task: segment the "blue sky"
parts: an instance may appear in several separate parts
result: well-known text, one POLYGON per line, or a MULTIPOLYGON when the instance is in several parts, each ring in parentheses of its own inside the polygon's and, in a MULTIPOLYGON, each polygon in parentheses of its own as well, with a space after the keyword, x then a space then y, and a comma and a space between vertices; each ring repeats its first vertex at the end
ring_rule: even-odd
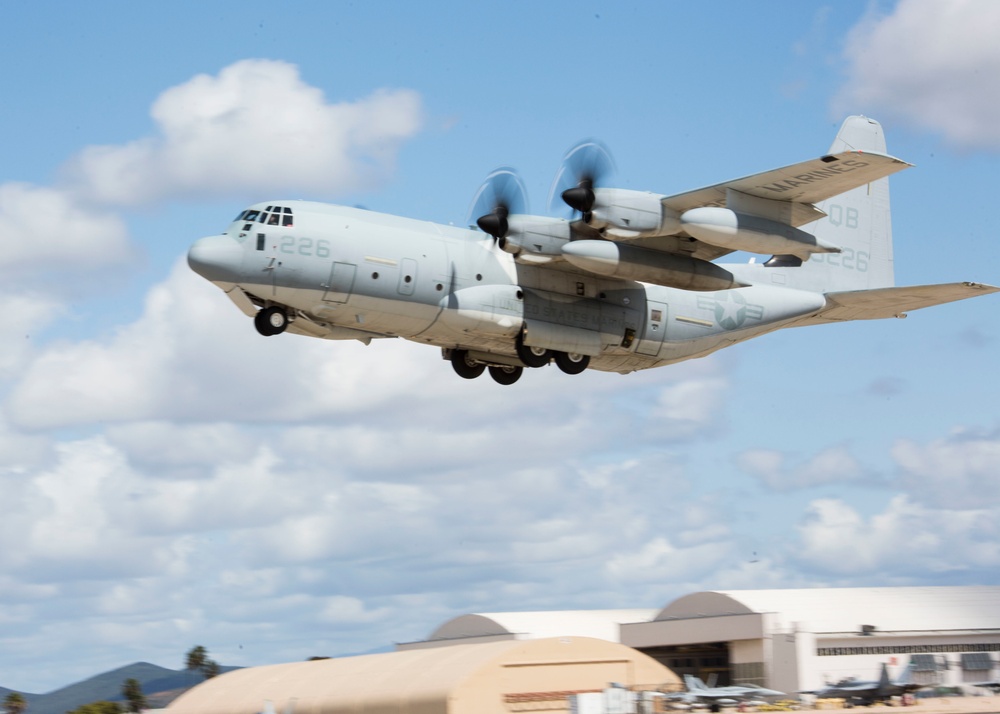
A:
POLYGON ((996 296, 915 312, 908 319, 784 331, 698 361, 631 375, 533 373, 514 388, 457 379, 435 350, 405 343, 339 344, 294 337, 264 340, 219 292, 189 272, 182 258, 191 241, 222 229, 246 203, 280 197, 317 198, 436 221, 462 223, 482 177, 501 164, 518 168, 540 213, 562 152, 582 137, 599 136, 616 154, 619 186, 670 194, 823 154, 845 115, 862 112, 883 122, 890 152, 917 165, 891 179, 897 283, 1000 282, 994 194, 1000 146, 1000 52, 991 36, 1000 8, 991 2, 795 2, 731 2, 673 3, 171 3, 19 4, 8 9, 0 79, 0 291, 7 303, 0 320, 0 491, 0 686, 38 693, 138 659, 178 668, 187 649, 201 643, 224 665, 253 665, 367 650, 422 638, 452 615, 480 611, 660 606, 695 589, 920 584, 996 584, 1000 566, 1000 379, 996 296), (213 121, 237 116, 228 133, 213 121))

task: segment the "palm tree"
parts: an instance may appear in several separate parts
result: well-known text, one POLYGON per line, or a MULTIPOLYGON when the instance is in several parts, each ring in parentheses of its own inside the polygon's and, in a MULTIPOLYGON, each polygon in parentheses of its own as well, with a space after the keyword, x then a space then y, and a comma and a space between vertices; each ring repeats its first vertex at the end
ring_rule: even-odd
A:
POLYGON ((10 692, 4 700, 3 705, 5 714, 23 714, 27 708, 27 703, 23 695, 17 692, 10 692))
POLYGON ((205 647, 199 645, 192 648, 186 655, 186 669, 191 670, 201 670, 205 667, 207 659, 207 651, 205 647))
POLYGON ((133 678, 129 678, 122 684, 122 694, 127 703, 127 711, 132 713, 137 714, 147 707, 147 701, 139 681, 133 678))

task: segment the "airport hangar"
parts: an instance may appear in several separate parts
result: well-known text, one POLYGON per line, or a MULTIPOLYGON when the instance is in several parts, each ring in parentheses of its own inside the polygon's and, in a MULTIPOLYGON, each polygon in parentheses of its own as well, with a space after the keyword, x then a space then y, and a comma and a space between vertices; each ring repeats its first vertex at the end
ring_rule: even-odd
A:
POLYGON ((706 680, 714 676, 720 684, 755 684, 790 693, 809 691, 848 677, 877 681, 884 662, 895 679, 912 663, 917 683, 955 685, 997 680, 1000 672, 1000 586, 956 586, 952 587, 901 587, 707 591, 682 596, 658 611, 648 610, 470 614, 457 617, 438 627, 425 641, 396 645, 399 650, 446 646, 451 644, 565 635, 584 635, 617 641, 655 658, 678 675, 692 674, 706 680))
POLYGON ((759 684, 795 694, 847 676, 876 680, 883 662, 896 677, 913 661, 918 682, 947 684, 996 680, 1000 647, 1000 586, 946 587, 712 591, 684 595, 660 610, 565 611, 459 615, 440 626, 424 641, 397 645, 397 652, 239 669, 209 680, 182 695, 164 711, 168 714, 254 714, 261 711, 293 711, 297 714, 334 714, 363 711, 373 714, 482 714, 539 711, 565 711, 569 694, 599 690, 614 682, 635 689, 678 689, 680 674, 717 675, 720 682, 759 684))

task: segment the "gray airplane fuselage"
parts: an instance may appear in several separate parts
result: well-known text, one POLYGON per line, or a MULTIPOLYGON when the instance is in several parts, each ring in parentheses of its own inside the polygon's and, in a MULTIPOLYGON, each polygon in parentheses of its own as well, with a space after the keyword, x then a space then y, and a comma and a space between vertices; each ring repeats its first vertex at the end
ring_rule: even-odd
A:
POLYGON ((490 363, 520 365, 513 344, 524 329, 525 343, 590 356, 589 368, 624 373, 690 359, 774 330, 824 307, 823 294, 781 286, 755 285, 737 289, 697 292, 601 276, 578 270, 559 258, 541 259, 537 265, 517 260, 483 232, 334 205, 303 201, 274 201, 250 207, 261 212, 272 208, 287 226, 242 219, 232 223, 222 235, 207 237, 192 245, 188 258, 193 269, 220 287, 249 315, 265 305, 284 305, 301 333, 331 339, 398 337, 443 348, 466 350, 490 363))

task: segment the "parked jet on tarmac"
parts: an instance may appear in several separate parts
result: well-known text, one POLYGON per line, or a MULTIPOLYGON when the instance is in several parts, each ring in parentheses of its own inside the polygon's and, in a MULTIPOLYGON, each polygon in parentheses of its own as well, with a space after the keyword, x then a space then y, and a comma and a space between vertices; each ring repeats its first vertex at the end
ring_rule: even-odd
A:
POLYGON ((894 696, 898 696, 921 689, 924 685, 915 683, 912 678, 913 666, 909 665, 897 681, 892 681, 888 674, 887 665, 883 662, 879 681, 866 681, 849 678, 828 686, 823 689, 809 693, 814 694, 819 698, 844 698, 847 702, 868 704, 878 701, 886 700, 894 696))
POLYGON ((585 142, 567 154, 549 199, 558 196, 575 211, 573 220, 526 214, 523 186, 510 170, 496 170, 477 194, 472 215, 482 232, 322 203, 287 200, 263 201, 241 212, 223 234, 200 239, 188 251, 189 266, 217 286, 268 336, 285 332, 337 340, 399 337, 439 347, 461 377, 473 379, 488 369, 495 381, 507 385, 519 380, 524 367, 556 366, 573 375, 588 368, 625 373, 700 357, 745 340, 788 327, 903 316, 908 311, 998 291, 996 287, 970 282, 894 288, 888 176, 910 165, 887 154, 881 125, 856 115, 845 120, 828 154, 804 162, 672 196, 602 186, 612 163, 600 144, 585 142), (711 261, 737 250, 771 257, 762 262, 721 265, 711 261))
MULTIPOLYGON (((686 690, 684 694, 692 701, 724 703, 736 703, 740 701, 755 700, 785 696, 785 693, 755 685, 745 685, 709 686, 700 678, 689 675, 684 675, 686 690)), ((713 681, 710 676, 709 681, 713 681)))

